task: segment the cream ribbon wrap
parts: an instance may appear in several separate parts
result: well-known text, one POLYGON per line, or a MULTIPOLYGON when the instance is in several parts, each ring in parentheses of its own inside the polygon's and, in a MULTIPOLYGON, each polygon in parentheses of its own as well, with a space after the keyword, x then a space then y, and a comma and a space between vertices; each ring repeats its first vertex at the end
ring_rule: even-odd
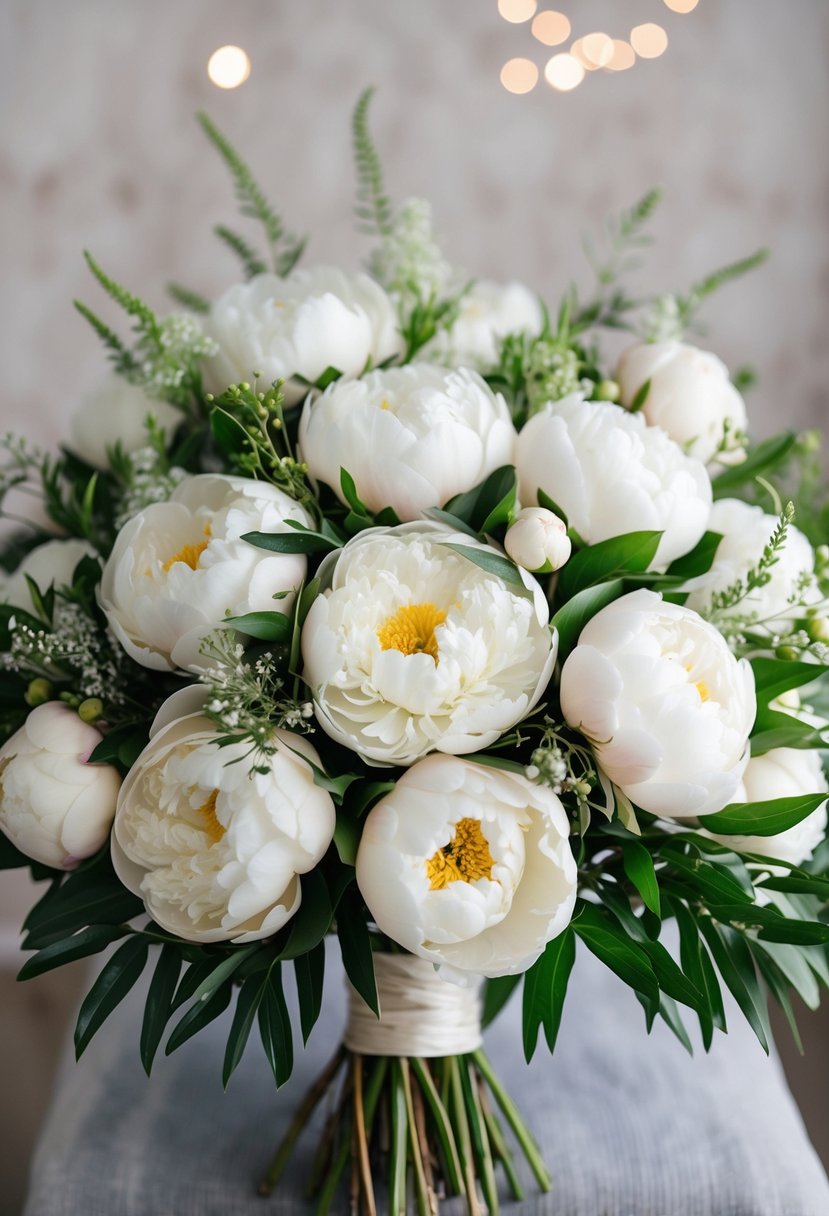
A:
POLYGON ((379 1020, 349 983, 349 1011, 344 1040, 346 1047, 357 1054, 430 1058, 459 1055, 477 1050, 482 1044, 480 1008, 480 981, 467 988, 442 980, 430 961, 406 954, 374 953, 374 966, 380 1009, 379 1020))

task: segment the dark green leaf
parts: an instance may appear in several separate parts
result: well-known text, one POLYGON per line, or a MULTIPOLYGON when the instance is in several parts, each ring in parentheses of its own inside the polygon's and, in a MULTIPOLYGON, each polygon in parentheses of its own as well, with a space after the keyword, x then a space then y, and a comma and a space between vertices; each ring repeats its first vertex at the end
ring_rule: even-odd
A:
POLYGON ((752 943, 752 949, 758 964, 760 953, 770 958, 789 983, 797 992, 809 1009, 817 1009, 820 1003, 820 987, 801 950, 793 945, 758 940, 752 943))
POLYGON ((705 998, 697 1010, 703 1042, 706 1052, 710 1047, 713 1035, 714 1022, 712 1004, 712 994, 708 983, 713 975, 715 988, 715 1000, 721 1005, 719 987, 709 961, 708 968, 710 975, 706 974, 705 963, 702 956, 703 950, 696 921, 691 912, 678 900, 670 900, 670 907, 677 920, 680 936, 680 962, 684 973, 695 987, 705 998))
POLYGON ((223 1065, 223 1087, 227 1087, 230 1077, 241 1061, 260 1003, 263 998, 269 975, 253 974, 243 981, 238 993, 234 1015, 227 1041, 223 1065))
POLYGON ((667 569, 666 575, 671 578, 678 578, 683 580, 698 577, 708 572, 713 564, 717 550, 722 539, 722 534, 707 530, 695 547, 688 553, 674 560, 667 569))
POLYGON ((334 843, 339 857, 343 864, 352 867, 356 864, 356 858, 361 835, 360 825, 351 812, 337 807, 334 837, 334 843))
POLYGON ((169 1055, 195 1034, 222 1014, 230 1003, 232 992, 232 984, 228 979, 214 987, 192 1003, 174 1028, 165 1046, 165 1054, 169 1055))
POLYGON ((355 514, 364 518, 370 519, 371 515, 368 509, 362 502, 358 496, 354 480, 350 473, 345 469, 341 467, 340 472, 340 484, 342 493, 347 503, 355 514))
POLYGON ((146 999, 140 1042, 140 1053, 142 1064, 148 1076, 166 1026, 173 1011, 173 1001, 181 970, 182 960, 179 948, 170 944, 164 944, 161 948, 146 999))
POLYGON ((487 980, 484 986, 482 1012, 482 1026, 485 1028, 493 1022, 509 1000, 522 978, 521 974, 501 976, 487 980))
POLYGON ((343 896, 337 918, 337 931, 345 970, 349 981, 372 1011, 379 1017, 380 1013, 374 970, 370 936, 364 907, 355 887, 350 887, 343 896))
POLYGON ((257 611, 238 616, 232 616, 224 619, 223 624, 231 626, 245 634, 264 641, 287 642, 291 635, 291 619, 283 613, 276 611, 257 611))
POLYGON ((522 1021, 524 1054, 527 1061, 531 1060, 536 1047, 539 1027, 543 1025, 549 1050, 553 1052, 559 1028, 570 974, 575 960, 576 940, 572 929, 569 925, 566 930, 548 943, 543 954, 524 976, 522 1021))
POLYGON ((280 959, 289 960, 305 954, 321 942, 330 929, 333 917, 333 911, 327 886, 319 869, 315 868, 300 877, 302 897, 300 907, 289 923, 289 936, 286 946, 280 953, 280 959))
POLYGON ((518 568, 508 558, 489 548, 481 548, 446 542, 441 542, 443 546, 456 552, 488 573, 495 576, 525 596, 528 592, 521 578, 518 568))
POLYGON ((829 672, 829 665, 798 661, 788 661, 766 658, 754 658, 751 662, 755 680, 755 687, 758 703, 767 704, 789 690, 797 688, 817 680, 829 672))
POLYGON ((543 489, 539 487, 536 494, 538 506, 546 509, 558 516, 567 526, 569 523, 569 519, 567 514, 556 501, 552 499, 543 489))
POLYGON ((429 508, 422 513, 425 517, 444 524, 475 539, 479 539, 479 534, 461 519, 458 517, 438 508, 429 508))
POLYGON ((507 486, 501 498, 497 501, 481 524, 480 529, 481 533, 490 533, 501 527, 506 527, 510 524, 517 500, 517 482, 514 468, 509 467, 502 471, 501 484, 493 487, 494 493, 505 486, 507 486))
POLYGON ((693 1055, 693 1047, 689 1036, 682 1020, 681 1015, 674 1000, 662 992, 660 996, 658 1014, 668 1026, 683 1046, 689 1055, 693 1055))
POLYGON ((80 1007, 74 1033, 75 1054, 78 1059, 104 1021, 129 992, 140 977, 147 961, 149 946, 147 939, 140 936, 133 936, 121 945, 104 966, 80 1007))
POLYGON ((25 948, 40 948, 60 939, 64 939, 76 931, 89 925, 121 925, 143 911, 143 902, 122 886, 113 874, 111 881, 95 879, 85 873, 78 873, 36 905, 27 918, 24 926, 27 932, 25 948))
POLYGON ((725 869, 699 857, 686 855, 677 848, 670 846, 663 849, 662 856, 669 863, 672 870, 678 873, 709 901, 720 903, 751 903, 751 894, 744 889, 740 882, 725 869))
POLYGON ((269 971, 267 981, 258 1012, 258 1018, 261 1040, 277 1086, 284 1084, 290 1077, 293 1066, 293 1047, 291 1023, 283 992, 280 966, 277 964, 269 971))
POLYGON ((734 930, 718 925, 703 917, 698 923, 720 973, 765 1051, 769 1051, 770 1033, 766 1003, 762 988, 759 982, 750 952, 743 938, 734 930))
POLYGON ((306 1044, 321 1011, 324 986, 325 954, 325 943, 321 941, 305 954, 294 959, 294 966, 297 989, 301 1030, 304 1044, 306 1044))
POLYGON ((616 536, 581 549, 571 557, 561 572, 559 578, 559 592, 563 600, 571 600, 578 592, 601 583, 606 583, 625 574, 641 573, 647 570, 653 561, 662 535, 661 531, 639 531, 616 536))
POLYGON ((445 511, 461 519, 476 532, 484 531, 484 525, 491 515, 503 512, 503 504, 515 490, 515 471, 513 466, 507 465, 494 470, 482 483, 470 490, 454 497, 442 506, 445 511))
POLYGON ((643 383, 637 391, 628 409, 630 413, 638 413, 643 407, 649 394, 651 386, 650 378, 643 383))
POLYGON ((759 803, 731 804, 722 811, 701 817, 700 821, 706 830, 721 835, 740 835, 773 836, 798 824, 827 800, 824 792, 777 799, 759 803))
POLYGON ((579 917, 572 922, 575 931, 589 949, 624 982, 654 1002, 658 1000, 658 987, 656 976, 649 960, 637 943, 631 940, 609 915, 593 905, 581 903, 579 917))
POLYGON ((636 840, 623 845, 623 864, 626 875, 638 892, 647 908, 657 916, 661 915, 659 888, 651 852, 636 840))
POLYGON ((91 925, 72 936, 52 943, 39 951, 24 964, 17 976, 17 980, 27 980, 57 967, 100 952, 113 942, 127 935, 129 931, 126 926, 91 925))
POLYGON ((563 661, 577 643, 579 636, 586 625, 598 612, 623 594, 624 588, 624 580, 619 579, 582 590, 560 608, 552 618, 552 623, 559 633, 559 660, 563 661))
POLYGON ((735 489, 741 486, 781 464, 791 452, 797 440, 797 435, 792 432, 784 432, 753 447, 744 462, 726 469, 715 478, 712 484, 715 499, 732 496, 735 489))
POLYGON ((210 426, 214 441, 221 452, 228 456, 233 456, 245 450, 249 445, 249 438, 242 424, 228 412, 215 405, 210 414, 210 426))
POLYGON ((310 530, 291 529, 289 532, 267 533, 256 531, 244 534, 241 538, 254 546, 271 552, 292 554, 305 553, 323 553, 333 551, 340 547, 336 542, 321 533, 310 530))

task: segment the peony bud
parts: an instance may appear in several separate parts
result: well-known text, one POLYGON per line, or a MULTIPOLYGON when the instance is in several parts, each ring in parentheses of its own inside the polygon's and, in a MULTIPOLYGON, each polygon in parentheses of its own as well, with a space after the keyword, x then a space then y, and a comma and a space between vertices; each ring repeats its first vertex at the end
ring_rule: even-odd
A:
POLYGON ((22 726, 0 749, 0 828, 19 850, 34 860, 55 868, 70 869, 80 860, 97 852, 107 839, 114 814, 121 777, 111 765, 88 764, 89 757, 101 740, 101 734, 63 703, 49 702, 33 709, 22 726))
POLYGON ((514 522, 507 530, 504 545, 507 553, 517 564, 532 572, 546 573, 560 569, 569 559, 572 547, 565 522, 547 508, 531 507, 520 510, 514 522))

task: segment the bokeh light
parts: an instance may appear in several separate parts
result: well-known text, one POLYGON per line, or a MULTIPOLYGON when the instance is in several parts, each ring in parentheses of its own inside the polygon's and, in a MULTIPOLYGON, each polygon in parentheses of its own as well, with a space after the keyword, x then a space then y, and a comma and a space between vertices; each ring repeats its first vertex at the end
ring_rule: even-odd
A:
POLYGON ((530 92, 535 86, 538 80, 539 72, 535 63, 528 59, 519 57, 511 59, 504 64, 501 70, 500 77, 501 83, 506 90, 515 94, 524 94, 530 92))
POLYGON ((654 23, 646 23, 635 27, 631 30, 630 41, 637 55, 647 59, 656 58, 663 54, 668 44, 668 35, 662 27, 654 23))
POLYGON ((537 6, 537 0, 498 0, 498 11, 505 20, 512 23, 522 23, 528 21, 534 16, 537 6))
POLYGON ((664 2, 669 9, 676 13, 682 14, 686 14, 694 10, 698 4, 698 0, 664 0, 664 2))
POLYGON ((571 24, 569 19, 565 14, 552 10, 544 10, 534 17, 531 28, 533 36, 540 42, 547 46, 556 46, 566 41, 571 31, 571 24))
POLYGON ((583 64, 572 54, 564 52, 552 57, 546 65, 544 75, 550 86, 559 91, 569 91, 577 87, 584 78, 585 72, 583 64))
POLYGON ((251 62, 246 52, 240 47, 233 45, 225 45, 214 51, 209 58, 207 66, 207 74, 212 83, 221 89, 233 89, 244 83, 249 77, 251 70, 251 62))
POLYGON ((584 36, 581 40, 581 48, 584 56, 595 68, 606 67, 613 55, 614 49, 613 39, 603 32, 595 32, 584 36))
POLYGON ((611 71, 621 71, 626 70, 634 66, 636 59, 636 55, 631 45, 627 41, 620 39, 613 39, 613 53, 610 59, 605 66, 611 71))

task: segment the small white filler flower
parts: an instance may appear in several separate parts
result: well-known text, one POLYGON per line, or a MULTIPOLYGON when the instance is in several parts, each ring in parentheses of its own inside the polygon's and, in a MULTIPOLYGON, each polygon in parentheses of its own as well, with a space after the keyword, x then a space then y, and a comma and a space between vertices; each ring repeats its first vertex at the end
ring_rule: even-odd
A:
POLYGON ((460 754, 482 749, 525 716, 541 697, 554 666, 557 638, 548 625, 548 607, 537 581, 523 572, 523 582, 513 587, 452 549, 453 545, 496 553, 487 546, 435 523, 423 522, 363 531, 324 563, 321 573, 325 590, 313 603, 303 628, 302 645, 305 678, 313 692, 317 717, 324 731, 371 763, 408 765, 431 750, 460 754))
POLYGON ((561 705, 566 722, 589 738, 603 771, 639 808, 667 818, 687 818, 719 811, 735 797, 749 757, 748 740, 756 712, 753 672, 747 661, 735 659, 721 634, 694 611, 665 601, 651 590, 637 590, 609 604, 586 624, 561 673, 561 705))
POLYGON ((569 842, 569 822, 560 800, 549 788, 532 783, 519 774, 493 769, 462 758, 434 755, 414 764, 367 815, 356 861, 357 882, 378 928, 407 950, 438 965, 444 977, 469 982, 476 976, 491 977, 522 972, 538 958, 547 942, 563 931, 570 922, 576 898, 577 868, 569 842))
POLYGON ((339 474, 343 468, 353 477, 360 500, 374 513, 390 505, 402 522, 418 519, 426 508, 443 506, 453 495, 469 490, 497 468, 512 463, 515 433, 504 397, 493 392, 477 373, 463 369, 455 371, 417 362, 401 368, 373 372, 359 380, 334 382, 322 395, 308 397, 303 410, 299 437, 302 456, 313 478, 329 485, 344 502, 339 474))
POLYGON ((119 796, 112 840, 113 863, 120 880, 144 901, 148 913, 162 927, 188 941, 256 941, 275 933, 297 912, 301 902, 300 875, 309 872, 322 858, 334 837, 335 813, 331 796, 315 784, 309 762, 320 763, 315 749, 303 738, 286 731, 275 731, 276 749, 268 758, 267 771, 251 773, 243 743, 218 747, 215 725, 199 713, 175 717, 183 702, 176 693, 160 711, 151 740, 130 771, 119 796))
POLYGON ((199 652, 201 641, 227 617, 259 610, 290 611, 293 596, 275 600, 275 594, 294 590, 306 575, 305 555, 269 553, 240 538, 246 533, 287 531, 286 518, 310 525, 310 520, 301 505, 267 482, 207 474, 187 478, 176 487, 168 502, 152 504, 126 523, 119 532, 102 576, 99 599, 113 632, 127 653, 142 665, 159 670, 182 669, 196 670, 206 665, 199 652))

